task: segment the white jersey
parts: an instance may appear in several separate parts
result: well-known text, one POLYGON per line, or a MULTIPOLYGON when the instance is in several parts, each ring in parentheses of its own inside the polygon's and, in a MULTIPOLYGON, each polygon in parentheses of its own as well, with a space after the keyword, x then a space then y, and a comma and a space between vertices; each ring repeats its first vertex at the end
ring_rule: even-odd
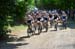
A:
POLYGON ((28 15, 27 18, 27 20, 33 20, 33 17, 30 15, 28 15))

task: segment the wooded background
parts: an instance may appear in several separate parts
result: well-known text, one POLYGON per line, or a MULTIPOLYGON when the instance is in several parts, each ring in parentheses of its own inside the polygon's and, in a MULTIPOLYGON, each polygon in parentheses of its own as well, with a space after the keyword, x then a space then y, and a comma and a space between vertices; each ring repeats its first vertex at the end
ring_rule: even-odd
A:
POLYGON ((40 9, 49 9, 47 10, 52 9, 56 9, 69 10, 70 12, 70 18, 73 17, 74 17, 75 5, 75 0, 0 0, 0 37, 1 37, 5 36, 8 31, 7 30, 9 29, 7 29, 9 25, 13 27, 13 26, 23 24, 24 22, 25 13, 29 10, 31 10, 35 7, 38 7, 40 9))

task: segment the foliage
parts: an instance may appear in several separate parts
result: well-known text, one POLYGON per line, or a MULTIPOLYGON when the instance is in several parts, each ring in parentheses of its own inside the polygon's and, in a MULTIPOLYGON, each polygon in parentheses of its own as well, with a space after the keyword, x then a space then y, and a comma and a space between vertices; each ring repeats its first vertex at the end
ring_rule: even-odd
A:
POLYGON ((28 11, 33 10, 33 9, 35 6, 42 9, 45 8, 46 9, 50 9, 57 8, 65 10, 66 9, 73 10, 75 7, 75 0, 0 0, 0 36, 6 35, 7 32, 6 31, 9 25, 11 26, 12 25, 16 23, 19 24, 20 23, 24 23, 24 19, 26 11, 28 11))
POLYGON ((75 8, 74 4, 75 6, 75 1, 73 0, 38 0, 37 2, 39 7, 39 4, 42 5, 40 7, 43 6, 41 7, 50 8, 55 8, 68 9, 72 9, 73 8, 74 9, 75 8))

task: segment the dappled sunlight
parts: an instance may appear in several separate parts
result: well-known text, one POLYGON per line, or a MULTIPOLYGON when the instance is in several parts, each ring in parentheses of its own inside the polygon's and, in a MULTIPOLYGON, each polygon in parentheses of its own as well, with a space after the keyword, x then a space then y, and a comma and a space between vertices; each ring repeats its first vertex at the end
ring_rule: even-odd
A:
POLYGON ((75 49, 75 0, 0 0, 0 49, 75 49))

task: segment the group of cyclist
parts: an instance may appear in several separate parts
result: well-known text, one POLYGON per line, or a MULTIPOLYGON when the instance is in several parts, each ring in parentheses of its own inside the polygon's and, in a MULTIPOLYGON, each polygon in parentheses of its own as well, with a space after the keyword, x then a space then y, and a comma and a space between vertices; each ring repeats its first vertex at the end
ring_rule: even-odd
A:
POLYGON ((38 30, 38 34, 40 34, 44 28, 45 30, 46 28, 46 33, 48 31, 49 25, 51 29, 54 25, 54 27, 57 32, 58 23, 62 23, 62 27, 66 29, 67 27, 67 22, 66 24, 67 20, 67 13, 65 11, 51 10, 37 10, 35 11, 31 11, 27 13, 26 12, 26 17, 25 17, 27 25, 28 25, 28 29, 27 30, 28 36, 31 36, 28 34, 30 34, 34 35, 36 30, 38 30))

